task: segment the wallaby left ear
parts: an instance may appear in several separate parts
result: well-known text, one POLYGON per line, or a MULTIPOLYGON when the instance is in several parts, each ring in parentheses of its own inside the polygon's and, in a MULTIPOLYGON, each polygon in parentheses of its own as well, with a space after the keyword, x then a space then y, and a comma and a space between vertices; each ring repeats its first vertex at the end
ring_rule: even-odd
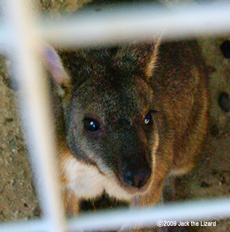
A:
POLYGON ((42 55, 44 59, 44 62, 45 66, 52 76, 55 81, 61 86, 65 86, 70 82, 70 78, 66 71, 60 58, 56 50, 51 46, 47 44, 45 44, 43 48, 43 52, 42 55))
POLYGON ((158 39, 154 44, 154 49, 153 49, 151 54, 148 60, 144 71, 146 76, 148 77, 152 77, 153 75, 154 70, 157 64, 157 59, 158 53, 160 42, 160 38, 158 38, 158 39))

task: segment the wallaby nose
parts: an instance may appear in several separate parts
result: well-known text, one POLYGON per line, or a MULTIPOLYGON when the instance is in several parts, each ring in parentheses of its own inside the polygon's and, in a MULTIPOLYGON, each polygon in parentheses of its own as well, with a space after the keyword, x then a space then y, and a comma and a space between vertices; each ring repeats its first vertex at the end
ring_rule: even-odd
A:
POLYGON ((151 167, 148 165, 143 166, 145 167, 137 167, 135 164, 134 166, 131 164, 126 164, 121 171, 121 173, 120 177, 123 182, 134 187, 140 188, 144 186, 147 182, 150 177, 151 173, 151 167))

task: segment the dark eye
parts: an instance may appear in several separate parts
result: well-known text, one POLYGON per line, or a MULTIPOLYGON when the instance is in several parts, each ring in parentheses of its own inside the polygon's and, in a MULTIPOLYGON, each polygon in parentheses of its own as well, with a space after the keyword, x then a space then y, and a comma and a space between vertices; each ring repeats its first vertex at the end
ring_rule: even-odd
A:
POLYGON ((153 110, 149 111, 144 120, 145 125, 151 125, 153 121, 152 116, 152 114, 156 111, 151 111, 153 110))
POLYGON ((100 129, 100 124, 97 120, 90 118, 85 118, 83 121, 84 125, 84 129, 88 132, 98 132, 100 129))

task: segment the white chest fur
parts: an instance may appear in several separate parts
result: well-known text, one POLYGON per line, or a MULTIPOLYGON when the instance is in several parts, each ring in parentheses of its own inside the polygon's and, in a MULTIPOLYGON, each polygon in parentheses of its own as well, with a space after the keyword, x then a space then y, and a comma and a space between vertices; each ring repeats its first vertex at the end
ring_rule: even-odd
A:
POLYGON ((119 186, 116 183, 114 179, 102 175, 97 169, 97 168, 90 165, 87 165, 79 161, 73 157, 67 157, 65 164, 65 173, 67 177, 68 181, 67 187, 74 191, 76 197, 86 199, 91 199, 101 195, 105 190, 109 195, 118 199, 129 200, 134 196, 129 194, 119 186))

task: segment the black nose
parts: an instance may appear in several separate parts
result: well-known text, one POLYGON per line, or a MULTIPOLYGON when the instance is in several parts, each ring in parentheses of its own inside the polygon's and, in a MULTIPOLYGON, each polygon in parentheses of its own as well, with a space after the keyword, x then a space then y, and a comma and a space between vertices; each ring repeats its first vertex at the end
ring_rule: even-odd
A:
POLYGON ((121 169, 121 173, 120 177, 123 182, 134 187, 140 188, 144 186, 147 182, 150 177, 151 173, 151 168, 146 162, 146 165, 140 167, 139 165, 125 164, 122 170, 121 169))

